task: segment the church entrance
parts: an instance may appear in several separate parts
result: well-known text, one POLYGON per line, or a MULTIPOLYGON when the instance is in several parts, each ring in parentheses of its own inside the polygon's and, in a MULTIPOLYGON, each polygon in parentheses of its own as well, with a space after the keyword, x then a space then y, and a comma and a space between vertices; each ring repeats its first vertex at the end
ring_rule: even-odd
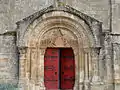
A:
POLYGON ((19 80, 21 86, 21 83, 24 87, 25 85, 25 90, 77 90, 81 90, 84 88, 87 90, 87 88, 92 87, 91 85, 95 83, 100 80, 100 75, 102 75, 100 71, 99 73, 99 68, 102 70, 99 66, 102 65, 102 61, 99 60, 99 53, 100 55, 103 50, 101 48, 101 42, 100 36, 102 39, 101 34, 101 22, 97 21, 97 20, 75 10, 74 9, 67 6, 67 7, 62 8, 63 10, 53 7, 47 8, 19 22, 18 25, 17 36, 18 34, 17 42, 19 53, 20 53, 19 58, 19 80), (100 53, 100 48, 102 51, 100 53))
POLYGON ((45 52, 44 59, 44 84, 46 88, 46 90, 59 90, 57 89, 64 90, 73 90, 73 89, 75 82, 75 63, 74 54, 72 48, 47 48, 45 52))

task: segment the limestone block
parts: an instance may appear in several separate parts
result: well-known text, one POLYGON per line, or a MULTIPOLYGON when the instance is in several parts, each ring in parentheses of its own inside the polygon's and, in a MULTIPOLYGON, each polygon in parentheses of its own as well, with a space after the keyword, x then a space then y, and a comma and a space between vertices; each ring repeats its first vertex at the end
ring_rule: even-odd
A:
POLYGON ((0 36, 1 41, 2 39, 1 43, 2 43, 0 46, 0 84, 5 84, 5 86, 9 84, 13 85, 13 86, 17 84, 18 80, 18 59, 16 51, 15 41, 15 37, 13 36, 9 36, 9 35, 7 36, 0 36))
POLYGON ((105 29, 109 28, 109 0, 65 0, 65 2, 66 4, 71 6, 80 11, 90 16, 95 18, 100 21, 103 22, 103 28, 105 29))

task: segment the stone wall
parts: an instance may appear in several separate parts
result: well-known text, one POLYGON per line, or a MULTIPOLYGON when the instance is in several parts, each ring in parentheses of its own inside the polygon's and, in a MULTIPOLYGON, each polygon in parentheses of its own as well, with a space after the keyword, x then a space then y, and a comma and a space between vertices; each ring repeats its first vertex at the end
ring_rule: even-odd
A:
POLYGON ((6 32, 10 30, 11 30, 15 29, 13 28, 15 24, 13 22, 13 18, 14 6, 15 2, 14 4, 14 0, 12 0, 12 2, 9 0, 0 0, 0 34, 6 32))
MULTIPOLYGON (((0 19, 1 24, 0 24, 1 29, 0 31, 1 33, 6 31, 7 30, 15 30, 15 22, 28 16, 40 10, 53 4, 55 2, 52 0, 21 0, 23 1, 19 0, 1 0, 0 3, 0 8, 1 6, 0 13, 0 19)), ((110 4, 109 0, 86 0, 62 0, 63 2, 63 4, 65 4, 69 5, 82 12, 87 14, 88 15, 97 19, 102 22, 103 22, 103 28, 104 30, 108 30, 110 26, 110 4)), ((120 33, 119 30, 120 29, 119 24, 120 12, 119 14, 120 4, 119 0, 112 0, 112 27, 113 33, 120 33)))
MULTIPOLYGON (((40 10, 49 6, 55 4, 53 0, 0 0, 0 62, 2 62, 0 65, 0 73, 3 73, 1 74, 0 75, 0 83, 2 82, 7 83, 12 81, 10 80, 16 81, 12 83, 15 85, 16 85, 17 81, 18 67, 17 60, 18 60, 16 44, 16 39, 15 35, 10 32, 15 31, 16 31, 16 26, 15 24, 16 22, 21 20, 22 22, 22 19, 31 15, 36 12, 40 11, 40 10)), ((89 16, 94 18, 103 23, 102 30, 103 32, 112 30, 111 40, 109 44, 109 39, 106 39, 105 43, 103 38, 102 41, 103 46, 102 49, 106 49, 105 53, 104 52, 100 55, 104 57, 104 55, 106 55, 105 57, 109 59, 104 59, 104 61, 107 62, 106 60, 108 60, 108 65, 110 64, 110 68, 109 68, 106 63, 105 71, 108 68, 107 73, 104 73, 105 77, 107 77, 108 80, 110 78, 108 74, 110 73, 109 71, 113 64, 112 62, 114 61, 115 64, 114 63, 115 78, 119 78, 119 75, 117 74, 120 74, 118 71, 119 67, 119 51, 120 35, 119 37, 120 31, 120 24, 119 26, 120 20, 120 1, 118 0, 111 0, 111 2, 110 4, 110 0, 59 0, 61 1, 60 4, 64 6, 66 4, 88 15, 89 16), (109 62, 110 58, 113 60, 109 62), (111 44, 112 44, 112 46, 108 46, 111 44), (110 51, 113 49, 113 52, 110 51), (109 5, 112 4, 112 6, 109 5), (109 9, 112 8, 111 10, 109 9), (111 58, 110 56, 111 54, 111 58)), ((30 22, 28 20, 28 23, 24 23, 22 29, 26 30, 27 26, 26 28, 24 28, 27 24, 28 26, 30 22)), ((117 83, 115 87, 111 87, 114 88, 119 90, 119 84, 117 83)), ((109 87, 108 89, 110 88, 108 84, 106 84, 107 86, 105 87, 109 87)), ((18 36, 17 36, 18 38, 20 37, 18 36)))
POLYGON ((115 84, 114 86, 115 90, 119 90, 120 86, 120 60, 119 62, 120 58, 120 44, 118 43, 114 43, 112 44, 113 46, 113 59, 114 67, 113 65, 114 69, 113 71, 114 73, 113 75, 115 84))
MULTIPOLYGON (((120 0, 112 0, 112 14, 113 12, 112 17, 112 33, 116 34, 119 33, 120 35, 120 0)), ((119 38, 119 40, 120 40, 120 39, 119 38)))
MULTIPOLYGON (((0 19, 1 24, 0 24, 1 29, 0 31, 1 33, 6 31, 9 30, 15 30, 15 22, 28 16, 40 10, 53 4, 55 2, 52 0, 21 0, 23 1, 19 0, 1 0, 0 3, 0 7, 1 7, 0 11, 0 15, 1 21, 0 19)), ((89 1, 83 0, 63 0, 63 4, 65 4, 69 5, 82 12, 90 16, 95 18, 100 21, 103 22, 103 30, 109 30, 110 24, 110 4, 109 0, 87 0, 89 1)), ((119 14, 120 4, 119 0, 112 0, 112 13, 113 11, 112 18, 112 29, 113 33, 120 33, 119 30, 120 29, 119 24, 120 12, 119 14)))
POLYGON ((9 34, 7 33, 3 35, 0 35, 0 89, 4 89, 7 85, 8 86, 12 87, 17 86, 18 80, 18 57, 16 53, 17 53, 16 42, 15 43, 15 38, 14 34, 10 33, 9 34))
POLYGON ((109 29, 109 15, 110 17, 109 10, 109 0, 66 0, 66 3, 69 5, 73 5, 71 6, 82 12, 90 16, 95 18, 100 21, 103 22, 103 28, 105 29, 109 29))

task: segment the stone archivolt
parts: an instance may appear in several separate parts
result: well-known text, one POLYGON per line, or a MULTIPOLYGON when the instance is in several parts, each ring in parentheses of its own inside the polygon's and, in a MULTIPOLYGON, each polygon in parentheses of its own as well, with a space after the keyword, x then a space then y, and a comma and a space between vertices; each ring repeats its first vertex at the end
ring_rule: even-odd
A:
MULTIPOLYGON (((92 82, 92 77, 98 77, 98 65, 97 67, 98 59, 98 55, 96 55, 96 52, 94 52, 96 45, 95 43, 97 42, 92 33, 90 30, 89 26, 82 20, 76 16, 62 11, 53 11, 55 12, 51 12, 43 14, 43 15, 30 24, 26 31, 24 36, 23 39, 27 48, 25 53, 20 53, 22 56, 23 54, 25 55, 25 59, 21 59, 20 68, 21 68, 20 75, 21 80, 22 78, 26 80, 29 85, 28 84, 29 88, 31 84, 37 85, 41 87, 38 87, 44 89, 44 54, 47 47, 62 47, 66 48, 68 47, 72 47, 75 55, 76 74, 75 78, 75 84, 74 89, 76 90, 79 88, 81 88, 79 84, 84 85, 88 85, 88 82, 92 82)), ((94 79, 97 80, 99 79, 94 79)))

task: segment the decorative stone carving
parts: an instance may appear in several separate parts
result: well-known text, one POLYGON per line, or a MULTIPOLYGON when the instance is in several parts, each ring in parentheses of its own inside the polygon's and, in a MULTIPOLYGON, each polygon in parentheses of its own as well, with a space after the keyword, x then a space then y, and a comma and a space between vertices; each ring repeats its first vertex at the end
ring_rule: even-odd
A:
MULTIPOLYGON (((26 77, 28 77, 28 84, 31 85, 31 84, 35 86, 35 87, 39 85, 42 89, 45 88, 44 85, 44 54, 47 47, 62 47, 66 48, 68 47, 72 47, 73 50, 75 55, 75 70, 76 68, 75 83, 74 90, 79 90, 81 89, 80 85, 83 85, 83 87, 89 88, 90 83, 92 82, 91 79, 91 78, 94 74, 95 70, 95 66, 91 64, 92 62, 92 57, 90 54, 91 52, 90 47, 93 47, 95 44, 95 39, 92 37, 94 37, 91 33, 89 29, 90 29, 85 22, 81 22, 80 18, 73 16, 75 15, 69 16, 69 13, 65 13, 60 11, 56 11, 52 13, 48 13, 43 16, 43 20, 41 22, 37 22, 37 19, 35 24, 30 24, 25 35, 24 40, 28 48, 27 51, 27 56, 26 60, 30 63, 24 64, 28 67, 25 78, 26 77), (86 79, 81 80, 81 76, 83 76, 86 79), (93 73, 91 73, 94 66, 93 73), (82 71, 82 75, 81 74, 82 71), (84 85, 83 83, 84 81, 84 85)), ((95 53, 93 57, 94 59, 94 63, 97 64, 97 57, 95 53)), ((38 20, 41 20, 39 17, 38 20)), ((94 53, 94 48, 93 51, 94 53)))
POLYGON ((65 30, 60 30, 60 28, 57 29, 59 30, 55 29, 54 31, 54 29, 50 31, 49 31, 42 36, 43 40, 41 40, 40 46, 41 48, 50 47, 73 47, 74 46, 75 48, 75 44, 77 47, 77 42, 76 44, 77 40, 73 37, 69 37, 70 33, 69 35, 70 32, 67 31, 67 34, 65 30))

